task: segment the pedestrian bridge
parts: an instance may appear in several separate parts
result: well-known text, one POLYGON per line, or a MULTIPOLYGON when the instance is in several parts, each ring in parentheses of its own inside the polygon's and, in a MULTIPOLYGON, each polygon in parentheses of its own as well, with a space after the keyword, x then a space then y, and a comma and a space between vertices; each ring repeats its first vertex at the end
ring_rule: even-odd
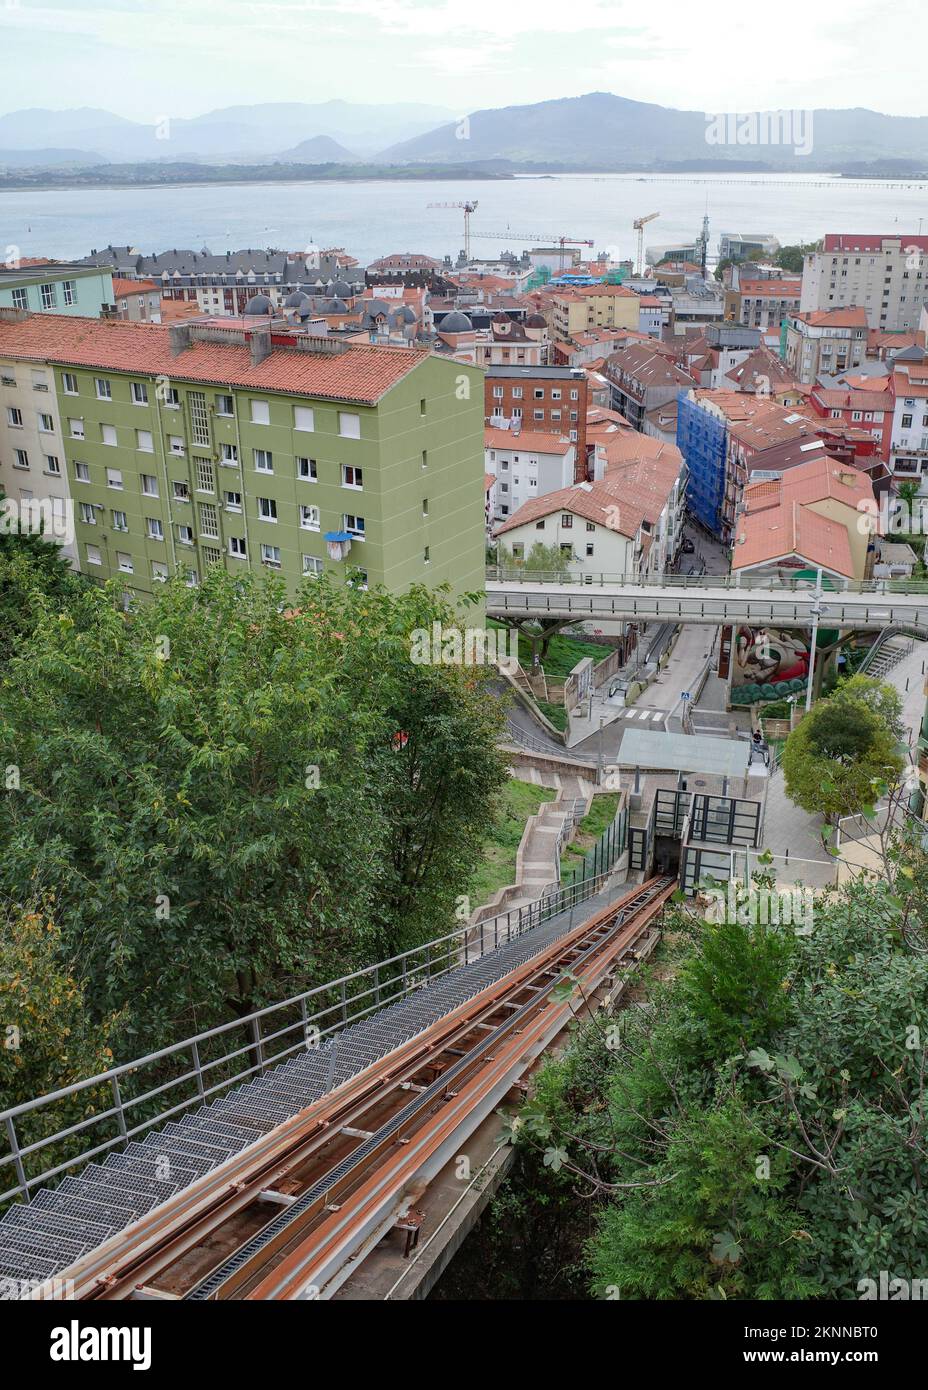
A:
POLYGON ((823 628, 880 629, 890 626, 909 627, 928 635, 928 582, 907 580, 841 581, 824 577, 820 593, 812 579, 777 581, 765 576, 670 576, 654 577, 597 574, 573 577, 489 571, 486 583, 486 612, 493 618, 514 621, 521 619, 654 621, 723 624, 745 623, 753 627, 810 628, 816 618, 823 628))

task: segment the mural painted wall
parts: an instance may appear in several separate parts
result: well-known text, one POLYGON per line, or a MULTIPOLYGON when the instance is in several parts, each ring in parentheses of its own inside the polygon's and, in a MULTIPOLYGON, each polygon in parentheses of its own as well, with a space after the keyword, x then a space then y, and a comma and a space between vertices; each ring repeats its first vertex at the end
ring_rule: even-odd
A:
POLYGON ((766 628, 753 628, 744 625, 734 628, 731 652, 731 703, 750 703, 761 698, 773 699, 784 697, 805 687, 809 666, 810 634, 802 630, 766 628))

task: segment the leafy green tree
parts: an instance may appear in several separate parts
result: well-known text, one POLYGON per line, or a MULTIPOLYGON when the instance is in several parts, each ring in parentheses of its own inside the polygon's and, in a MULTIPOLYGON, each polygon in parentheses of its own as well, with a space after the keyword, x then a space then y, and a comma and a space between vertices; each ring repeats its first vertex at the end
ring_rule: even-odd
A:
POLYGON ((790 734, 784 750, 783 761, 786 792, 794 802, 812 813, 820 812, 830 820, 862 811, 874 801, 881 787, 894 781, 906 761, 899 749, 901 702, 892 688, 864 676, 856 676, 843 683, 830 698, 819 701, 790 734))
POLYGON ((776 265, 792 274, 802 274, 804 267, 804 258, 806 254, 819 248, 819 243, 814 242, 810 243, 784 246, 777 251, 773 261, 776 265))
POLYGON ((461 621, 444 597, 419 588, 399 597, 308 580, 291 606, 278 579, 211 572, 199 590, 174 581, 129 615, 120 611, 118 587, 83 590, 63 614, 43 608, 31 639, 9 665, 0 693, 0 761, 14 772, 0 803, 0 828, 5 844, 0 884, 13 899, 36 887, 56 890, 64 948, 88 978, 88 995, 101 1013, 128 1007, 125 1047, 151 1046, 231 1017, 447 930, 492 816, 491 797, 506 775, 495 749, 497 702, 486 699, 479 668, 411 661, 410 630, 461 621))
POLYGON ((40 532, 22 530, 7 511, 5 497, 0 489, 0 665, 16 649, 35 623, 39 609, 45 604, 57 610, 63 607, 87 581, 71 568, 59 545, 40 532))

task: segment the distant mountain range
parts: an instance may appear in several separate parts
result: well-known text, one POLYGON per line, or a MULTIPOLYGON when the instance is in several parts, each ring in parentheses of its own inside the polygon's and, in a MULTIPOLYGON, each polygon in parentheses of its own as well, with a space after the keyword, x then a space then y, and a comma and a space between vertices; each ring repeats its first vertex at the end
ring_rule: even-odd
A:
POLYGON ((368 105, 335 100, 322 103, 271 103, 223 108, 191 119, 173 119, 163 128, 131 121, 101 109, 16 111, 0 118, 0 167, 16 168, 156 160, 254 163, 262 161, 346 164, 356 160, 394 165, 465 165, 492 170, 677 170, 707 168, 872 170, 879 168, 902 175, 928 169, 928 117, 893 117, 862 108, 805 112, 786 143, 742 141, 731 137, 715 142, 705 114, 634 101, 606 92, 474 112, 464 121, 443 108, 411 103, 368 105))

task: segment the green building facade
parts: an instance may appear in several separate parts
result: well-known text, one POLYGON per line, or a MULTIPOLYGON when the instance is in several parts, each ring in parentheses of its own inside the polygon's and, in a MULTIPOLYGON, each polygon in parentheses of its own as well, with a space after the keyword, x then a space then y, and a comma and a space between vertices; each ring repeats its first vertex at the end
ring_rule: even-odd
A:
POLYGON ((191 584, 199 582, 209 565, 222 564, 229 572, 264 565, 283 574, 292 592, 303 575, 324 572, 399 592, 412 583, 448 584, 456 594, 483 588, 485 529, 483 477, 483 374, 478 369, 418 353, 413 366, 371 405, 240 385, 212 385, 184 379, 182 361, 171 376, 83 366, 52 363, 74 515, 79 569, 101 581, 119 577, 128 596, 150 594, 158 581, 179 570, 191 584))
POLYGON ((31 313, 50 313, 84 317, 100 317, 103 304, 112 305, 114 300, 111 270, 77 264, 54 263, 45 265, 0 266, 0 308, 26 310, 31 313))

